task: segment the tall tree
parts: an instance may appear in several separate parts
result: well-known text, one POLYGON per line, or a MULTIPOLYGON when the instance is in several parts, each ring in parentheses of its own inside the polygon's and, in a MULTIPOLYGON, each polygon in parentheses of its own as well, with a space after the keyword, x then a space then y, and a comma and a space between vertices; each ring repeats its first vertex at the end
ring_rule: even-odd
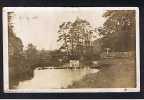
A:
POLYGON ((59 37, 58 41, 62 41, 63 43, 61 47, 63 49, 66 51, 67 55, 73 59, 77 59, 84 54, 88 53, 88 52, 92 46, 91 40, 93 35, 91 34, 93 34, 93 30, 89 22, 85 20, 78 18, 73 22, 65 22, 61 24, 63 25, 60 25, 60 28, 58 32, 59 33, 59 37))
POLYGON ((72 23, 70 22, 63 22, 59 27, 58 34, 59 32, 59 37, 57 41, 60 42, 61 42, 62 46, 61 45, 60 50, 63 50, 66 54, 67 57, 69 57, 70 53, 70 47, 69 49, 70 41, 70 36, 69 31, 71 27, 72 23))
POLYGON ((8 48, 9 56, 17 55, 21 55, 23 51, 23 45, 21 39, 16 36, 14 30, 13 26, 14 27, 13 19, 15 15, 15 13, 13 12, 8 12, 8 41, 9 39, 8 48))
POLYGON ((73 49, 72 50, 72 55, 77 56, 78 58, 83 55, 88 53, 91 48, 92 45, 91 40, 93 35, 91 34, 93 34, 93 30, 89 22, 85 20, 78 18, 73 22, 72 27, 70 30, 70 34, 71 38, 70 41, 71 39, 71 45, 73 49))
POLYGON ((134 50, 135 46, 135 38, 136 28, 135 11, 133 10, 109 10, 104 13, 103 17, 107 18, 107 19, 102 28, 99 28, 99 33, 104 37, 102 38, 104 42, 103 41, 104 46, 103 44, 104 47, 108 47, 114 50, 115 51, 123 51, 134 50))
POLYGON ((14 24, 13 20, 14 20, 13 18, 15 17, 15 13, 13 12, 8 12, 8 54, 9 58, 8 56, 9 60, 8 58, 9 62, 9 80, 10 78, 9 82, 10 88, 13 88, 15 84, 16 85, 17 85, 19 80, 21 79, 19 78, 23 75, 20 73, 22 73, 24 66, 23 59, 24 61, 23 54, 23 45, 21 39, 17 37, 14 31, 14 24))

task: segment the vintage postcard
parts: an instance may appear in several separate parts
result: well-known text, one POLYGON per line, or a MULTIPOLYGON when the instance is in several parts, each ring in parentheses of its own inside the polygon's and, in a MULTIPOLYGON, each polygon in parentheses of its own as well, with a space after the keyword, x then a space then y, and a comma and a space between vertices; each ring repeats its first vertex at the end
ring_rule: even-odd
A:
POLYGON ((66 93, 97 92, 140 92, 140 67, 139 44, 139 8, 135 7, 3 7, 3 58, 4 66, 3 64, 4 78, 4 92, 17 93, 15 92, 22 93, 44 92, 53 93, 62 92, 66 93))

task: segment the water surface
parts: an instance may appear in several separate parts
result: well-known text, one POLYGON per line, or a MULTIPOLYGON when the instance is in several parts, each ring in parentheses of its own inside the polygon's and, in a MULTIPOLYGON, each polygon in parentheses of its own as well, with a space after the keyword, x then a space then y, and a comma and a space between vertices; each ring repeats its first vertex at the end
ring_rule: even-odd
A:
POLYGON ((69 85, 70 85, 75 81, 82 79, 85 75, 92 73, 96 73, 99 71, 96 69, 85 68, 81 69, 46 69, 42 70, 36 69, 34 71, 34 76, 31 80, 27 80, 19 83, 19 86, 18 84, 17 89, 48 89, 61 88, 65 88, 69 85))

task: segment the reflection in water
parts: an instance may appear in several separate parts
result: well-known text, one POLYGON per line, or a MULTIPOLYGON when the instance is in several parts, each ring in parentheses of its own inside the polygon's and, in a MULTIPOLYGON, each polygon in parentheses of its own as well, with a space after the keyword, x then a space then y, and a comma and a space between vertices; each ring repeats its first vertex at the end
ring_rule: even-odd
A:
POLYGON ((41 70, 35 69, 34 74, 34 75, 33 79, 21 82, 20 83, 17 88, 18 89, 45 89, 60 88, 65 88, 69 85, 71 85, 73 81, 75 81, 79 80, 85 76, 85 75, 91 73, 95 73, 99 71, 96 69, 92 69, 84 68, 82 69, 72 69, 74 70, 70 69, 47 69, 41 70))

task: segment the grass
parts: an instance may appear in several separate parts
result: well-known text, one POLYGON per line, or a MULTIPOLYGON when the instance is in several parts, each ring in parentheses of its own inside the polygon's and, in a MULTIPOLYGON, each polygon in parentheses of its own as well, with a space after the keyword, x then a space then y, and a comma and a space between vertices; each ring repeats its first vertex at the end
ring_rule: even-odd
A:
POLYGON ((70 88, 134 88, 136 86, 135 82, 136 84, 135 78, 136 74, 134 73, 136 73, 135 66, 135 60, 131 58, 126 58, 122 59, 122 58, 120 59, 105 59, 100 61, 102 67, 101 67, 99 72, 98 73, 90 74, 87 75, 82 79, 78 81, 73 82, 73 84, 67 87, 70 88))

